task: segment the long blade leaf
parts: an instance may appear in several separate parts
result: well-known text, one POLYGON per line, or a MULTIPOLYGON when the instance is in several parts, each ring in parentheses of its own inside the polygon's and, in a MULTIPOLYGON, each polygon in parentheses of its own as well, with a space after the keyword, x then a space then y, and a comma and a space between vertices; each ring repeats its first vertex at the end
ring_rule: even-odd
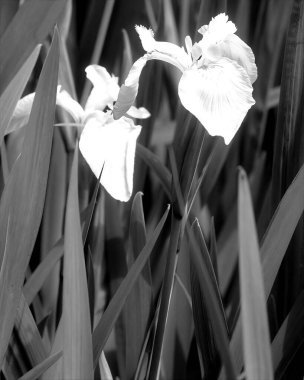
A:
POLYGON ((58 34, 55 29, 53 41, 41 73, 28 125, 24 130, 25 134, 22 152, 13 169, 2 196, 0 208, 1 235, 0 244, 0 258, 2 263, 0 277, 0 337, 1 342, 0 353, 0 365, 3 359, 14 323, 14 319, 20 296, 25 273, 36 238, 40 223, 43 209, 49 167, 55 109, 59 54, 58 34), (5 259, 2 261, 5 251, 5 259), (8 214, 10 223, 8 224, 8 214), (6 230, 8 231, 6 240, 6 230))
POLYGON ((64 378, 79 379, 93 379, 93 367, 92 344, 90 313, 87 282, 80 219, 78 193, 78 148, 76 148, 73 163, 68 195, 65 228, 64 247, 65 251, 64 258, 63 304, 64 344, 63 359, 63 374, 64 378))
POLYGON ((46 37, 51 31, 58 20, 64 9, 65 5, 65 0, 56 0, 52 1, 44 0, 28 0, 21 6, 0 40, 1 61, 0 70, 0 95, 7 86, 31 53, 37 44, 42 43, 46 37))
POLYGON ((112 329, 120 313, 126 299, 133 287, 139 275, 144 267, 163 228, 169 212, 169 207, 168 207, 154 231, 150 239, 144 247, 126 276, 120 285, 111 301, 96 327, 93 333, 93 335, 94 368, 97 364, 101 353, 112 329))
POLYGON ((270 344, 270 339, 267 316, 265 294, 263 282, 261 262, 253 210, 248 181, 244 170, 240 169, 238 190, 238 216, 240 261, 239 265, 240 275, 241 301, 241 316, 243 332, 243 338, 244 356, 246 376, 247 380, 262 379, 273 379, 273 375, 270 344))

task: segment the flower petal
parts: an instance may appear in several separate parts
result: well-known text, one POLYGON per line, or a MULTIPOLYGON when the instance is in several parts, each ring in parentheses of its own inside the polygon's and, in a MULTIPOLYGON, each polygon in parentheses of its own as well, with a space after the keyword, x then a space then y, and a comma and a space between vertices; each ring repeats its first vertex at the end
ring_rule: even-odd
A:
POLYGON ((101 66, 97 65, 90 65, 85 69, 87 77, 91 82, 93 84, 93 88, 87 101, 85 108, 85 110, 103 110, 110 102, 110 104, 117 100, 119 89, 118 82, 118 78, 111 76, 105 68, 101 66))
POLYGON ((114 121, 113 117, 108 113, 99 112, 95 117, 90 118, 86 124, 80 138, 79 147, 82 154, 95 174, 98 178, 104 163, 104 166, 100 182, 111 196, 120 201, 128 201, 131 196, 133 188, 133 177, 136 142, 141 130, 141 126, 135 126, 132 120, 124 117, 117 121, 114 121))
POLYGON ((197 31, 201 34, 206 38, 210 39, 214 43, 216 43, 224 40, 228 35, 233 34, 235 33, 237 29, 234 23, 230 21, 228 21, 228 16, 224 13, 222 13, 216 16, 217 17, 212 18, 208 25, 204 25, 197 31))
POLYGON ((255 102, 252 96, 252 88, 249 77, 244 69, 234 61, 226 58, 222 58, 215 63, 210 64, 206 67, 198 69, 194 67, 185 71, 180 81, 178 90, 181 101, 185 108, 189 110, 203 125, 212 136, 220 134, 228 145, 240 126, 248 110, 255 102))
MULTIPOLYGON (((14 111, 12 118, 5 132, 7 134, 25 126, 28 122, 35 94, 36 93, 30 93, 19 100, 14 111)), ((81 121, 84 116, 84 111, 80 105, 64 90, 62 90, 60 85, 58 85, 57 90, 56 105, 60 106, 66 110, 73 118, 76 123, 81 123, 81 121)))
POLYGON ((134 102, 138 92, 139 78, 143 68, 146 64, 149 58, 148 55, 144 55, 144 56, 138 59, 133 65, 125 81, 125 83, 120 89, 117 100, 114 106, 113 111, 113 116, 115 120, 121 118, 129 109, 134 102))
POLYGON ((127 116, 138 119, 145 119, 150 117, 151 115, 149 111, 145 108, 143 107, 137 108, 133 106, 131 106, 127 113, 127 116))
POLYGON ((12 117, 6 129, 5 134, 11 133, 12 132, 24 126, 28 123, 29 117, 33 103, 34 99, 35 93, 30 93, 22 98, 18 101, 12 117))
MULTIPOLYGON (((135 26, 136 30, 139 35, 142 45, 145 51, 149 53, 155 52, 157 53, 161 53, 162 58, 161 59, 173 64, 183 71, 191 65, 191 60, 190 56, 186 53, 185 49, 174 44, 169 42, 155 41, 153 31, 142 26, 135 26), (164 58, 167 57, 167 59, 164 58)), ((155 56, 154 60, 155 59, 160 59, 155 56)))
POLYGON ((224 41, 215 45, 211 45, 207 52, 217 59, 223 57, 225 57, 235 61, 246 70, 250 78, 251 83, 255 82, 257 78, 257 68, 255 62, 255 58, 253 53, 250 47, 243 41, 239 37, 234 34, 230 34, 224 41))
POLYGON ((75 122, 76 123, 81 123, 84 116, 84 111, 83 109, 78 102, 73 99, 67 91, 63 90, 60 89, 57 93, 56 104, 64 109, 71 115, 75 122))

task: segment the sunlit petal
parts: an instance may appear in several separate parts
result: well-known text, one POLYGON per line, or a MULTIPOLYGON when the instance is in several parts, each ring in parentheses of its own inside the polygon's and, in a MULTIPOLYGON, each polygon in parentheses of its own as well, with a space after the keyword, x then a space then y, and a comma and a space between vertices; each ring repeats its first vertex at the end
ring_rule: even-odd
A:
POLYGON ((145 119, 150 117, 151 115, 150 113, 146 108, 142 107, 137 108, 133 106, 131 106, 127 113, 127 116, 138 119, 145 119))
POLYGON ((141 126, 135 126, 132 120, 124 117, 115 122, 111 115, 99 112, 99 113, 88 119, 80 138, 79 147, 82 154, 96 176, 98 178, 104 163, 104 166, 101 178, 101 183, 110 195, 116 199, 122 201, 128 201, 131 196, 133 187, 133 181, 134 165, 136 142, 141 130, 141 126))
POLYGON ((191 37, 187 35, 185 38, 185 44, 188 55, 190 55, 192 51, 192 46, 193 46, 191 37))
POLYGON ((137 95, 138 91, 139 82, 139 78, 143 68, 146 64, 149 58, 147 55, 145 55, 137 60, 133 65, 126 79, 124 84, 120 89, 117 100, 114 106, 113 111, 113 116, 115 120, 121 118, 129 109, 133 104, 137 95))
POLYGON ((137 25, 136 24, 135 29, 139 36, 142 44, 143 49, 147 52, 151 52, 151 51, 155 50, 155 46, 156 42, 154 38, 154 33, 152 29, 149 29, 141 25, 137 25))
POLYGON ((212 136, 217 135, 222 136, 227 144, 229 143, 237 131, 245 116, 249 109, 255 102, 252 96, 252 87, 248 76, 245 70, 234 61, 226 58, 222 58, 215 63, 199 69, 193 68, 185 71, 180 81, 178 90, 181 101, 185 108, 198 118, 198 119, 212 136))
POLYGON ((67 91, 63 90, 60 89, 57 93, 56 104, 61 107, 65 109, 72 117, 76 124, 77 123, 81 123, 82 120, 84 116, 84 111, 83 109, 78 102, 73 99, 67 91))
MULTIPOLYGON (((166 61, 173 64, 179 68, 183 71, 184 70, 191 65, 191 59, 183 47, 180 47, 172 43, 168 42, 159 42, 154 39, 154 35, 151 29, 148 29, 143 26, 136 26, 136 30, 141 40, 144 50, 150 53, 154 52, 161 53, 162 58, 168 57, 171 61, 166 61)), ((158 59, 155 55, 152 59, 158 59)))
POLYGON ((87 77, 91 82, 93 84, 93 88, 86 103, 85 110, 103 110, 110 103, 117 100, 119 89, 118 82, 118 78, 110 75, 104 67, 97 65, 90 65, 85 69, 87 77))
POLYGON ((254 54, 249 46, 237 36, 234 34, 230 34, 232 35, 227 36, 225 40, 221 43, 217 45, 215 50, 218 57, 226 57, 236 61, 240 65, 246 70, 249 76, 252 84, 257 78, 257 67, 256 67, 254 54))
POLYGON ((34 99, 35 93, 32 93, 25 96, 19 100, 14 111, 13 115, 7 128, 5 132, 6 134, 16 130, 23 127, 24 126, 28 123, 29 117, 33 103, 34 99))
POLYGON ((233 34, 235 33, 237 29, 234 23, 230 21, 228 21, 228 17, 225 13, 221 13, 212 19, 208 25, 205 25, 198 30, 198 32, 204 36, 204 40, 205 39, 209 38, 212 43, 216 43, 224 40, 228 35, 233 34))
POLYGON ((202 50, 204 56, 208 59, 214 62, 220 58, 225 57, 234 60, 246 70, 252 83, 257 79, 257 70, 254 55, 250 47, 235 34, 236 30, 235 24, 228 20, 228 16, 223 13, 217 16, 210 21, 209 25, 205 25, 198 30, 203 36, 203 39, 198 43, 202 50))
MULTIPOLYGON (((32 93, 25 96, 19 100, 17 104, 10 122, 5 132, 7 134, 12 132, 25 126, 28 122, 30 114, 34 99, 35 93, 32 93)), ((57 88, 56 104, 61 107, 65 109, 72 117, 76 123, 81 123, 82 119, 84 116, 84 111, 80 105, 64 90, 62 90, 60 84, 57 88)))

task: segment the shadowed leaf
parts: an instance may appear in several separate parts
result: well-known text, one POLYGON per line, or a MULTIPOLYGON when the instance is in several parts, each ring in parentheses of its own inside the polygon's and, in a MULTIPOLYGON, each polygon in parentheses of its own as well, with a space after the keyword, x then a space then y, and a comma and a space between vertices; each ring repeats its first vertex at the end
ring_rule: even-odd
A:
POLYGON ((229 341, 225 321, 219 306, 217 294, 216 293, 211 279, 203 259, 198 245, 191 229, 187 223, 186 230, 189 241, 191 258, 193 263, 193 267, 196 271, 199 282, 201 292, 205 295, 205 299, 208 313, 217 347, 226 371, 226 377, 232 379, 236 378, 236 373, 229 348, 229 341))
POLYGON ((65 6, 65 0, 59 0, 50 1, 46 0, 27 0, 19 9, 15 16, 7 28, 0 40, 0 51, 6 53, 1 55, 0 76, 0 95, 11 81, 37 44, 42 43, 56 23, 65 6))
MULTIPOLYGON (((152 284, 150 264, 148 260, 130 294, 124 307, 125 326, 126 358, 126 379, 134 379, 134 375, 136 371, 137 366, 147 330, 150 317, 152 302, 152 284)), ((142 193, 137 193, 134 198, 131 211, 129 233, 128 267, 131 267, 146 243, 146 233, 142 202, 142 193)))
POLYGON ((62 352, 58 352, 58 353, 52 355, 47 358, 42 362, 33 368, 28 372, 18 379, 19 380, 34 380, 38 378, 51 366, 62 356, 62 352))
POLYGON ((0 98, 0 113, 1 117, 0 122, 0 143, 1 145, 4 134, 10 132, 7 128, 8 127, 16 105, 22 94, 38 57, 40 50, 40 46, 37 46, 33 51, 29 57, 22 66, 15 76, 11 81, 2 94, 0 98))
POLYGON ((272 348, 273 360, 275 371, 275 379, 281 379, 284 374, 286 369, 299 349, 303 345, 304 337, 304 293, 302 291, 295 302, 290 312, 283 322, 272 343, 272 348))
POLYGON ((93 379, 93 367, 92 344, 90 313, 87 282, 84 257, 82 237, 80 221, 78 193, 78 149, 76 146, 72 169, 68 195, 65 228, 64 247, 65 251, 64 258, 63 304, 63 330, 64 336, 63 349, 63 377, 74 379, 93 379))
MULTIPOLYGON (((63 255, 63 245, 64 237, 61 237, 39 265, 25 284, 23 288, 24 295, 26 299, 28 304, 31 304, 34 298, 40 290, 47 278, 58 261, 63 255)), ((83 225, 83 234, 82 234, 84 243, 85 243, 93 214, 99 187, 99 180, 97 180, 93 195, 89 205, 81 214, 81 218, 83 225)))
POLYGON ((0 317, 0 335, 1 339, 0 364, 2 362, 13 326, 14 317, 21 293, 25 273, 36 238, 40 223, 43 209, 48 173, 53 132, 55 108, 59 53, 58 34, 55 29, 53 42, 41 73, 30 117, 23 144, 22 152, 12 170, 2 196, 0 208, 1 235, 0 250, 0 259, 2 263, 0 277, 0 307, 2 311, 0 317), (5 251, 5 259, 2 260, 5 251))
POLYGON ((148 241, 135 261, 133 265, 117 290, 95 329, 93 335, 94 368, 96 366, 102 351, 112 329, 120 313, 126 299, 133 287, 138 277, 145 265, 151 253, 159 235, 161 232, 167 217, 170 208, 168 207, 153 233, 151 237, 148 241))
POLYGON ((246 377, 248 380, 263 379, 273 379, 273 375, 270 345, 270 339, 266 307, 266 303, 260 255, 253 210, 248 181, 244 171, 241 168, 239 174, 238 197, 238 217, 239 239, 239 253, 240 257, 239 262, 240 279, 241 301, 241 318, 243 330, 243 345, 246 377))
POLYGON ((171 190, 170 192, 171 184, 171 175, 168 169, 164 166, 156 155, 147 148, 142 145, 138 143, 137 144, 137 152, 141 159, 155 172, 159 179, 162 185, 164 190, 170 199, 171 195, 171 190))
MULTIPOLYGON (((302 191, 304 187, 304 165, 303 165, 282 199, 263 238, 261 246, 261 254, 265 293, 266 300, 269 294, 277 275, 280 266, 291 238, 304 209, 304 199, 302 191)), ((240 369, 242 367, 243 361, 241 350, 241 327, 239 318, 232 336, 230 348, 234 358, 236 366, 240 369)))

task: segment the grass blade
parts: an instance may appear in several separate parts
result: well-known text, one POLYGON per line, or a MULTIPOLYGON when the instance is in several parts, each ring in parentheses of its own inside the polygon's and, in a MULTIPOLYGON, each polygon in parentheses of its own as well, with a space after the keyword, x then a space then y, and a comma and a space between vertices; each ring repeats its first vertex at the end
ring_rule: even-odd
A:
MULTIPOLYGON (((62 379, 63 367, 63 356, 62 356, 44 372, 42 376, 41 375, 42 380, 50 380, 48 379, 56 380, 60 380, 62 379)), ((57 328, 50 355, 52 356, 58 352, 62 352, 63 350, 63 317, 61 317, 61 318, 57 327, 57 328)))
POLYGON ((35 241, 40 224, 43 208, 47 182, 53 132, 59 56, 58 34, 55 29, 53 42, 41 73, 28 125, 24 139, 22 153, 12 170, 11 174, 2 196, 0 208, 1 235, 0 252, 2 262, 0 277, 0 307, 2 311, 0 317, 0 335, 1 339, 0 358, 0 363, 2 363, 12 329, 24 279, 24 276, 35 241), (8 215, 10 219, 7 238, 5 240, 8 215), (7 259, 2 260, 5 251, 7 259))
MULTIPOLYGON (((21 295, 19 305, 17 309, 17 313, 15 323, 15 328, 17 332, 23 347, 26 351, 32 365, 34 366, 38 364, 42 361, 47 358, 47 351, 43 342, 40 335, 39 331, 32 314, 29 308, 23 295, 21 295)), ((15 342, 15 344, 19 344, 19 342, 15 342)))
POLYGON ((48 34, 49 34, 64 10, 66 1, 58 0, 51 1, 43 0, 28 0, 21 6, 12 21, 7 28, 0 41, 0 51, 6 53, 1 55, 0 76, 0 95, 4 90, 14 77, 33 50, 37 44, 42 43, 48 34))
MULTIPOLYGON (((261 248, 262 267, 263 271, 265 294, 266 299, 268 298, 282 261, 291 238, 304 209, 304 198, 302 192, 304 185, 304 164, 301 168, 286 192, 279 205, 271 221, 262 241, 261 248)), ((241 350, 241 327, 239 318, 232 336, 231 343, 231 352, 236 361, 236 368, 241 369, 243 361, 241 350)))
POLYGON ((64 327, 63 331, 64 335, 63 352, 63 374, 64 378, 81 379, 94 379, 93 368, 92 343, 90 313, 86 271, 85 267, 78 198, 78 148, 76 148, 73 163, 67 203, 64 245, 65 252, 64 257, 63 305, 63 323, 64 327))
POLYGON ((240 169, 239 176, 238 208, 239 248, 240 261, 239 263, 241 298, 241 316, 243 331, 243 338, 244 356, 246 377, 248 380, 261 379, 273 379, 273 375, 270 344, 270 338, 266 305, 265 293, 264 289, 261 263, 253 209, 247 177, 243 169, 240 169))
POLYGON ((196 269, 201 291, 205 296, 206 304, 210 321, 211 321, 212 327, 217 348, 221 357, 223 363, 226 370, 226 378, 232 379, 236 379, 236 373, 229 348, 229 341, 225 322, 222 316, 222 313, 219 307, 218 300, 211 280, 207 269, 203 261, 200 250, 192 231, 187 222, 186 229, 190 245, 190 252, 193 263, 193 267, 196 269))
MULTIPOLYGON (((304 87, 304 78, 302 68, 304 64, 304 48, 302 43, 302 39, 304 32, 304 0, 294 0, 290 20, 285 49, 282 76, 281 91, 274 147, 272 182, 272 195, 273 207, 276 207, 280 199, 296 174, 298 170, 304 161, 303 148, 304 138, 304 134, 302 126, 304 121, 303 105, 304 87)), ((303 259, 302 250, 303 232, 302 227, 296 230, 285 258, 282 271, 284 271, 284 280, 286 285, 284 297, 280 297, 278 307, 285 315, 291 306, 291 300, 295 299, 298 293, 302 289, 303 267, 303 259)), ((303 218, 300 223, 303 227, 303 218)))
MULTIPOLYGON (((219 362, 218 352, 216 348, 212 327, 208 313, 204 293, 201 292, 199 280, 197 276, 197 272, 191 254, 190 256, 190 269, 191 291, 193 307, 193 316, 195 328, 195 333, 197 345, 199 349, 199 356, 201 367, 201 373, 208 378, 215 378, 218 372, 219 362)), ((204 259, 205 263, 211 279, 214 280, 215 276, 210 259, 209 254, 197 219, 192 226, 195 235, 200 246, 201 254, 204 259)), ((223 313, 224 319, 225 321, 225 316, 223 313)))
MULTIPOLYGON (((60 132, 57 128, 54 132, 48 182, 45 200, 43 216, 40 229, 40 248, 41 262, 46 256, 62 234, 64 223, 64 218, 66 202, 68 177, 67 170, 67 156, 60 132)), ((45 309, 52 310, 52 314, 48 320, 48 329, 51 339, 53 338, 56 321, 56 317, 60 284, 60 263, 58 263, 51 272, 44 284, 41 295, 43 300, 43 305, 45 309)))
POLYGON ((12 116, 16 105, 22 94, 27 83, 31 73, 37 60, 40 50, 40 46, 37 46, 33 51, 29 57, 22 66, 15 76, 11 81, 3 93, 0 98, 0 113, 1 117, 0 122, 0 144, 2 144, 2 140, 5 133, 7 133, 7 128, 12 116))
POLYGON ((272 343, 272 348, 273 360, 275 371, 275 379, 281 379, 285 372, 293 357, 297 352, 299 348, 303 345, 304 335, 304 292, 302 291, 296 300, 291 310, 278 331, 272 343))
MULTIPOLYGON (((150 263, 148 259, 146 266, 143 269, 126 302, 124 309, 125 324, 126 360, 126 379, 134 379, 135 373, 150 320, 152 301, 152 284, 150 263)), ((131 211, 129 233, 128 267, 130 268, 136 259, 146 243, 146 232, 141 193, 137 193, 134 198, 131 211)))
POLYGON ((62 356, 62 352, 61 351, 54 354, 52 355, 33 368, 21 377, 20 376, 19 380, 34 380, 38 378, 51 366, 62 356))
MULTIPOLYGON (((45 281, 52 270, 63 255, 63 247, 64 237, 61 237, 39 265, 32 274, 25 284, 23 288, 23 292, 29 306, 33 301, 34 298, 40 290, 45 281)), ((88 206, 81 214, 81 218, 83 225, 83 241, 85 245, 95 205, 99 187, 99 179, 96 184, 92 198, 88 206)))
POLYGON ((142 145, 138 143, 137 144, 137 152, 139 156, 157 175, 162 185, 164 190, 169 198, 170 200, 171 196, 171 175, 169 171, 161 162, 158 157, 147 148, 142 145))
POLYGON ((97 364, 102 351, 110 333, 120 313, 126 299, 133 287, 139 275, 144 267, 163 228, 169 212, 169 207, 168 207, 153 233, 150 239, 146 244, 137 258, 126 276, 120 285, 107 308, 96 327, 93 333, 93 335, 94 368, 97 364))
POLYGON ((148 378, 154 380, 158 378, 159 374, 161 360, 165 333, 167 323, 175 276, 178 253, 180 249, 179 245, 181 237, 183 233, 182 229, 183 225, 183 217, 185 214, 185 209, 184 200, 180 185, 175 154, 172 145, 169 148, 169 154, 172 176, 172 193, 171 197, 173 204, 171 220, 170 240, 166 259, 166 263, 161 290, 161 295, 159 312, 154 339, 148 378))
POLYGON ((221 315, 224 321, 226 326, 227 333, 228 335, 228 329, 224 308, 222 301, 221 296, 216 277, 216 275, 211 258, 210 253, 208 249, 201 229, 197 219, 196 219, 193 224, 193 228, 194 234, 199 244, 202 253, 202 257, 204 262, 204 264, 208 271, 209 277, 212 283, 214 290, 215 295, 216 293, 218 305, 219 310, 221 310, 221 315))

